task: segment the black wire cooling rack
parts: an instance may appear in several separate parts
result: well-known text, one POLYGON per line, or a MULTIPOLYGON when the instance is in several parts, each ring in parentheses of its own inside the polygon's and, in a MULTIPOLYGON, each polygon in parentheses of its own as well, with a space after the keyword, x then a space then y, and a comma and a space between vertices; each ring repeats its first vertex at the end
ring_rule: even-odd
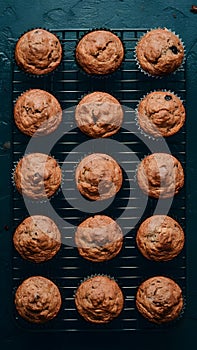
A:
MULTIPOLYGON (((165 147, 169 147, 169 152, 180 160, 184 169, 186 160, 185 147, 185 126, 175 135, 168 138, 164 147, 162 142, 149 138, 141 133, 136 124, 134 111, 140 99, 147 93, 156 89, 166 89, 175 92, 185 103, 186 95, 186 85, 185 64, 176 73, 162 79, 150 78, 139 70, 135 62, 134 51, 137 41, 148 29, 113 29, 123 42, 125 49, 125 59, 120 69, 110 76, 101 79, 90 77, 80 70, 75 61, 74 52, 77 41, 88 31, 84 29, 66 29, 50 30, 59 37, 62 44, 64 55, 60 67, 52 74, 45 77, 33 78, 23 73, 14 63, 12 83, 13 89, 13 104, 21 93, 31 88, 39 88, 49 91, 57 97, 64 111, 61 136, 50 150, 50 154, 54 156, 60 165, 64 167, 63 174, 64 180, 60 191, 49 202, 59 217, 64 218, 65 224, 60 227, 63 243, 60 251, 50 262, 36 264, 23 260, 13 248, 13 298, 17 287, 25 278, 35 275, 42 275, 54 281, 59 288, 62 296, 62 309, 55 319, 43 325, 35 325, 27 322, 19 317, 13 304, 15 319, 21 327, 36 331, 42 330, 57 331, 127 331, 159 329, 162 327, 153 324, 144 319, 137 311, 135 305, 135 297, 138 285, 145 279, 155 275, 163 275, 174 279, 181 287, 185 296, 186 290, 186 263, 185 248, 177 258, 165 263, 147 261, 136 248, 135 237, 137 229, 142 221, 153 214, 157 205, 157 200, 149 198, 146 203, 146 198, 139 189, 135 179, 136 169, 139 161, 152 152, 163 152, 165 147), (101 152, 110 154, 119 162, 123 170, 124 179, 122 188, 113 201, 103 208, 98 209, 100 214, 108 215, 117 220, 124 233, 124 245, 119 255, 110 261, 102 263, 93 263, 81 258, 73 244, 74 231, 77 225, 92 214, 82 209, 77 209, 79 194, 75 187, 74 174, 76 164, 86 155, 95 152, 101 152), (106 325, 94 325, 83 320, 75 309, 74 294, 77 287, 83 279, 94 274, 105 274, 115 278, 122 290, 125 298, 124 309, 117 319, 106 325), (75 107, 83 95, 94 91, 104 91, 112 94, 119 100, 124 107, 124 120, 121 130, 115 135, 109 139, 98 140, 83 147, 90 139, 75 126, 74 113, 75 107)), ((33 214, 48 215, 45 203, 35 203, 30 207, 33 212, 29 213, 22 197, 13 186, 13 231, 28 216, 33 214)), ((24 154, 31 138, 22 134, 13 123, 13 168, 24 154)), ((185 230, 185 188, 174 198, 168 214, 178 221, 185 230)), ((46 153, 38 147, 35 151, 46 153)))

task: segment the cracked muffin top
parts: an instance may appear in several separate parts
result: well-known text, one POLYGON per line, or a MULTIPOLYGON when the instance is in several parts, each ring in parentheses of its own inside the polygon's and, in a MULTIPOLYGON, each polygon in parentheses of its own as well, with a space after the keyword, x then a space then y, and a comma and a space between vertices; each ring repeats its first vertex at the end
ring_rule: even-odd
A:
POLYGON ((143 221, 139 228, 137 232, 136 240, 138 248, 143 255, 148 259, 156 261, 168 261, 174 258, 180 253, 183 248, 184 244, 184 234, 183 230, 179 224, 175 220, 168 216, 162 215, 155 215, 150 217, 143 221))
POLYGON ((98 153, 93 153, 83 158, 77 167, 75 175, 77 187, 81 194, 89 199, 94 200, 102 200, 110 198, 116 195, 116 194, 120 189, 122 185, 123 178, 121 169, 117 162, 110 156, 106 154, 98 153))
POLYGON ((109 31, 103 30, 95 30, 83 36, 77 45, 75 54, 77 62, 85 72, 91 75, 102 75, 109 74, 117 70, 120 66, 123 60, 124 56, 124 48, 122 43, 118 36, 114 34, 109 31))
POLYGON ((15 59, 18 66, 26 72, 33 75, 42 75, 47 74, 51 72, 58 67, 61 61, 62 57, 62 48, 59 39, 53 34, 43 29, 38 28, 27 32, 21 36, 16 45, 15 50, 15 59))
POLYGON ((75 242, 78 249, 80 255, 86 259, 92 261, 97 262, 101 262, 109 260, 116 256, 120 251, 122 247, 123 243, 123 234, 121 229, 119 225, 111 218, 107 216, 103 215, 95 215, 94 217, 90 217, 83 221, 78 227, 75 233, 75 242))
POLYGON ((29 136, 40 136, 49 134, 56 130, 61 122, 62 118, 62 110, 60 105, 56 98, 51 94, 46 91, 39 89, 32 89, 23 93, 17 100, 14 107, 14 116, 15 122, 20 131, 29 136))
POLYGON ((15 305, 18 312, 21 317, 30 322, 39 324, 44 323, 54 318, 58 313, 60 309, 62 303, 61 296, 60 292, 57 286, 50 280, 44 277, 40 276, 32 276, 23 281, 19 286, 15 294, 15 305))
POLYGON ((108 137, 118 132, 121 126, 123 119, 123 111, 121 106, 118 100, 110 94, 103 92, 96 91, 85 96, 79 103, 76 108, 75 117, 77 125, 80 129, 83 132, 89 136, 94 138, 103 137, 108 137))
POLYGON ((183 308, 183 300, 182 291, 178 284, 171 279, 163 276, 156 276, 144 281, 139 287, 136 296, 136 305, 139 312, 146 318, 150 321, 159 324, 165 323, 176 319, 180 314, 183 308))
POLYGON ((183 61, 184 55, 184 48, 179 37, 167 29, 165 28, 157 28, 159 29, 154 29, 146 33, 139 41, 136 47, 136 57, 141 69, 153 76, 162 76, 173 72, 180 67, 183 61))
POLYGON ((61 169, 56 160, 52 157, 42 153, 32 153, 23 157, 18 163, 15 170, 14 175, 14 179, 17 190, 22 194, 33 199, 46 199, 50 197, 55 194, 59 187, 61 183, 62 174, 61 169))
POLYGON ((19 254, 25 259, 38 263, 52 259, 54 255, 58 252, 61 246, 61 235, 59 230, 54 221, 48 217, 39 215, 35 215, 26 218, 16 229, 14 233, 13 240, 14 245, 19 254))
POLYGON ((75 295, 75 301, 76 307, 80 315, 87 321, 100 324, 107 323, 111 321, 119 315, 123 308, 124 303, 124 299, 123 294, 118 284, 113 279, 106 276, 99 275, 97 276, 91 277, 82 282, 78 288, 75 295))
POLYGON ((154 198, 167 198, 172 197, 180 191, 184 184, 184 174, 182 166, 180 162, 176 158, 169 154, 165 153, 153 153, 143 159, 139 165, 137 172, 137 178, 139 186, 143 192, 154 198))
POLYGON ((140 102, 137 109, 137 114, 138 122, 141 128, 147 133, 152 135, 156 137, 166 137, 171 136, 178 132, 183 125, 185 121, 185 109, 180 99, 175 95, 169 91, 154 91, 145 96, 140 102))

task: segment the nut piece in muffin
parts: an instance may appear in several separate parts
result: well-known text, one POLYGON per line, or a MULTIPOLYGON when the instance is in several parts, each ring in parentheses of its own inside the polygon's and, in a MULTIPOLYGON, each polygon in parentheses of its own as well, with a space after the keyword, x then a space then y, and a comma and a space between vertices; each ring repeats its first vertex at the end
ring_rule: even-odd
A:
POLYGON ((91 277, 81 283, 76 292, 75 297, 75 301, 76 307, 79 313, 86 321, 94 323, 102 324, 107 323, 118 317, 123 308, 124 303, 124 299, 123 294, 120 288, 116 282, 112 279, 106 276, 99 275, 97 276, 91 277))
POLYGON ((146 195, 147 193, 150 197, 159 198, 167 198, 172 197, 180 191, 184 184, 184 174, 182 166, 180 162, 176 158, 169 154, 165 153, 153 153, 142 160, 138 168, 137 173, 137 178, 139 186, 146 195))
POLYGON ((32 276, 25 280, 21 284, 16 291, 15 296, 15 305, 18 312, 21 317, 30 322, 39 324, 44 323, 54 318, 58 313, 60 309, 62 302, 60 292, 57 286, 50 280, 41 276, 32 276))
POLYGON ((15 122, 19 130, 23 133, 30 136, 40 136, 49 134, 56 130, 62 120, 62 110, 60 105, 56 98, 51 94, 46 91, 38 89, 32 89, 23 93, 17 100, 14 107, 14 116, 15 122))
POLYGON ((156 91, 150 93, 143 98, 140 102, 138 106, 137 111, 138 122, 141 128, 147 133, 152 135, 156 137, 167 137, 172 135, 178 132, 183 125, 185 121, 185 109, 181 101, 177 96, 172 93, 168 91, 156 91))
POLYGON ((107 74, 112 73, 117 70, 120 66, 123 60, 124 56, 124 48, 122 43, 118 36, 109 31, 103 30, 95 30, 83 36, 77 45, 75 53, 76 61, 85 72, 91 75, 103 75, 107 74))
POLYGON ((27 32, 21 36, 16 45, 15 50, 15 58, 17 65, 27 73, 34 75, 42 75, 47 74, 55 70, 59 65, 61 61, 62 57, 62 47, 58 38, 53 34, 46 30, 38 28, 27 32))
POLYGON ((183 248, 185 239, 183 230, 179 224, 175 220, 168 216, 162 215, 155 215, 146 219, 140 226, 137 232, 136 240, 138 248, 145 258, 156 261, 167 261, 171 260, 179 254, 183 248))
POLYGON ((49 217, 38 215, 33 215, 35 216, 27 217, 16 229, 13 238, 15 248, 22 257, 30 261, 38 263, 43 262, 49 260, 54 257, 59 250, 61 246, 61 235, 59 230, 55 223, 49 217))
POLYGON ((122 247, 123 243, 123 234, 121 229, 115 221, 109 217, 104 215, 95 215, 94 217, 90 217, 84 221, 79 225, 75 234, 75 242, 78 249, 80 255, 86 259, 96 262, 101 262, 109 260, 116 256, 120 251, 122 247))
POLYGON ((25 156, 19 161, 16 167, 14 174, 14 181, 17 189, 21 194, 34 199, 46 199, 50 197, 55 194, 59 187, 61 183, 61 179, 62 175, 61 173, 61 169, 56 160, 52 157, 46 154, 38 153, 33 153, 25 156))
POLYGON ((180 314, 183 308, 183 300, 182 291, 178 284, 175 283, 172 279, 162 276, 155 276, 144 281, 139 287, 136 296, 136 305, 139 312, 146 318, 150 321, 155 323, 160 324, 175 320, 180 314))
POLYGON ((184 48, 182 43, 178 36, 173 33, 169 30, 165 28, 157 28, 159 29, 154 29, 146 33, 139 41, 136 47, 136 57, 139 64, 142 70, 148 73, 153 76, 163 76, 171 73, 178 69, 181 65, 183 61, 184 55, 184 48))
POLYGON ((111 95, 107 93, 103 92, 94 92, 84 96, 79 103, 76 108, 75 117, 77 125, 80 129, 83 132, 89 136, 94 138, 103 137, 108 137, 118 132, 122 124, 123 118, 123 111, 121 106, 118 100, 111 95))
POLYGON ((118 164, 113 158, 106 154, 98 153, 93 153, 83 159, 82 160, 77 167, 75 177, 76 175, 76 181, 77 187, 81 194, 89 199, 94 200, 102 200, 107 199, 114 196, 120 189, 122 184, 123 179, 122 174, 122 170, 118 164))

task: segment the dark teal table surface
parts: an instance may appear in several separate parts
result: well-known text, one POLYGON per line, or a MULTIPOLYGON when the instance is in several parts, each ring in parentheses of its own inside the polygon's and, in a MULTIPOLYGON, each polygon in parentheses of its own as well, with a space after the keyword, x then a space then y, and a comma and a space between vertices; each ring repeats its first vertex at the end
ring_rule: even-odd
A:
POLYGON ((174 0, 169 1, 155 0, 108 0, 45 0, 0 0, 0 163, 0 297, 0 350, 17 349, 86 349, 139 349, 184 349, 188 348, 196 349, 197 345, 196 331, 197 327, 197 291, 196 256, 197 236, 196 227, 197 207, 196 203, 197 187, 196 137, 197 123, 196 103, 197 83, 197 15, 190 11, 192 1, 186 0, 174 0), (186 183, 187 195, 187 226, 186 235, 187 257, 187 301, 185 314, 181 322, 177 323, 177 326, 162 333, 140 333, 86 334, 51 334, 33 334, 17 329, 12 321, 11 261, 11 237, 12 233, 11 220, 11 127, 12 120, 11 87, 11 63, 13 55, 11 48, 12 39, 17 37, 26 30, 36 27, 53 28, 94 28, 98 27, 115 28, 153 28, 158 26, 167 27, 179 33, 185 44, 187 59, 186 64, 187 78, 187 161, 186 183))

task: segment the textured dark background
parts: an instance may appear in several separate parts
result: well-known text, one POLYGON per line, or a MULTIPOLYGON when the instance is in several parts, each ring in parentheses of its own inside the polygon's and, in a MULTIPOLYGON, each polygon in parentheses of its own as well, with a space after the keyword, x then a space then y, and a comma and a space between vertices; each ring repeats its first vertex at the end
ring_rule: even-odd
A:
POLYGON ((196 223, 197 208, 196 201, 197 190, 196 185, 197 176, 196 149, 196 130, 197 126, 196 105, 197 81, 197 15, 190 12, 192 3, 188 0, 165 1, 159 0, 108 0, 54 0, 0 0, 0 308, 0 350, 17 349, 74 349, 118 349, 122 347, 126 349, 175 349, 196 348, 197 344, 196 334, 197 320, 197 285, 196 262, 196 246, 197 242, 196 223), (127 334, 116 333, 106 335, 100 334, 41 334, 37 335, 23 332, 15 327, 12 318, 11 267, 11 237, 12 233, 11 220, 11 185, 10 181, 11 171, 11 157, 10 138, 12 118, 11 91, 11 64, 13 53, 11 49, 12 38, 16 38, 25 31, 38 26, 48 28, 94 28, 98 27, 117 28, 131 28, 144 27, 151 28, 161 26, 165 26, 174 30, 179 33, 185 43, 187 55, 187 174, 187 228, 186 232, 187 240, 187 305, 183 320, 174 328, 161 333, 127 334))

